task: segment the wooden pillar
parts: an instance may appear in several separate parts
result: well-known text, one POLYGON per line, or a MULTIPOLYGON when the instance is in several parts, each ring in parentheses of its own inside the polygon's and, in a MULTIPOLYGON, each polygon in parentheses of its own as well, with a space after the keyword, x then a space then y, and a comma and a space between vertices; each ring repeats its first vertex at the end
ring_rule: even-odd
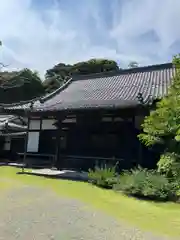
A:
POLYGON ((40 133, 42 130, 43 118, 41 115, 40 120, 40 133))
POLYGON ((134 127, 136 130, 136 136, 138 143, 138 147, 137 154, 136 159, 137 157, 137 161, 136 165, 139 164, 137 165, 141 165, 143 160, 142 157, 143 157, 142 154, 142 145, 139 139, 138 140, 138 136, 136 126, 136 121, 135 123, 136 120, 134 115, 134 121, 133 119, 134 123, 134 127))
POLYGON ((139 155, 138 159, 139 157, 138 161, 138 165, 140 165, 141 167, 142 163, 142 159, 143 161, 142 156, 142 145, 140 141, 139 142, 139 155))
POLYGON ((57 143, 56 150, 56 163, 58 163, 58 168, 61 168, 61 159, 60 152, 61 154, 60 150, 61 138, 61 129, 59 125, 57 130, 57 134, 56 138, 57 136, 56 145, 57 143))
MULTIPOLYGON (((143 146, 140 140, 138 138, 139 143, 139 147, 138 156, 138 165, 142 166, 143 162, 143 146)), ((142 133, 142 129, 140 127, 140 133, 142 133)))
POLYGON ((27 152, 28 139, 29 131, 30 124, 30 120, 29 116, 27 116, 28 118, 27 128, 24 142, 24 152, 23 159, 22 172, 24 172, 24 167, 26 162, 27 152))
POLYGON ((139 160, 139 144, 138 146, 138 150, 136 150, 136 139, 137 137, 136 130, 135 115, 133 115, 132 118, 132 124, 133 128, 131 134, 133 135, 131 136, 130 137, 132 141, 131 143, 132 145, 132 151, 131 164, 131 168, 132 168, 136 167, 139 160))
POLYGON ((58 122, 57 125, 56 140, 56 154, 55 161, 58 165, 58 168, 61 168, 62 164, 60 163, 62 163, 61 159, 61 155, 60 146, 61 142, 62 128, 62 122, 63 118, 62 116, 58 116, 57 118, 58 122))
POLYGON ((40 153, 41 140, 43 125, 42 127, 43 123, 43 116, 40 116, 40 121, 39 132, 39 136, 38 149, 38 153, 40 153))

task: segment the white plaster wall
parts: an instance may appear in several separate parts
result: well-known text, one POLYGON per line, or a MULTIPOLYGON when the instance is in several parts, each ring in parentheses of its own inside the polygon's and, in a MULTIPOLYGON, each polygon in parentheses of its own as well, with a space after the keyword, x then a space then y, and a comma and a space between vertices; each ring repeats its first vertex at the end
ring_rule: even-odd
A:
MULTIPOLYGON (((56 126, 53 124, 57 121, 54 119, 43 119, 42 122, 42 130, 52 130, 56 129, 56 126)), ((32 130, 40 130, 40 120, 38 119, 34 119, 30 120, 30 125, 29 129, 32 130)), ((65 123, 74 123, 76 122, 76 118, 68 118, 63 121, 65 123)))
POLYGON ((55 121, 54 119, 46 119, 42 121, 42 130, 51 130, 56 129, 55 125, 52 125, 56 122, 55 121))
POLYGON ((39 146, 39 132, 29 132, 28 135, 28 141, 27 148, 27 152, 38 152, 39 146))
POLYGON ((40 130, 40 120, 30 120, 30 124, 29 129, 34 130, 40 130))
MULTIPOLYGON (((38 119, 32 119, 34 120, 30 120, 30 124, 29 129, 32 130, 37 130, 37 132, 29 132, 28 137, 27 152, 38 152, 39 146, 39 138, 40 132, 39 134, 40 126, 40 120, 38 119)), ((56 129, 56 127, 52 124, 56 121, 53 119, 45 119, 43 120, 42 121, 42 130, 47 130, 56 129)))
MULTIPOLYGON (((46 119, 42 120, 42 130, 52 130, 57 128, 53 125, 55 122, 55 120, 53 119, 46 119)), ((32 119, 34 120, 30 120, 30 124, 29 129, 32 130, 40 130, 40 120, 38 120, 32 119)))

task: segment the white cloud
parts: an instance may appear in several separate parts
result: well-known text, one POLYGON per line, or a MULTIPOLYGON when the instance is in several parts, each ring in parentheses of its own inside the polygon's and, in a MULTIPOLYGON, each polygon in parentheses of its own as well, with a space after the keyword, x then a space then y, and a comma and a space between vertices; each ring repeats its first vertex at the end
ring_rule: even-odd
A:
MULTIPOLYGON (((116 25, 112 31, 111 34, 116 40, 119 39, 118 46, 119 44, 119 49, 123 48, 126 53, 138 54, 137 55, 142 57, 144 54, 153 52, 157 54, 160 59, 166 61, 169 56, 169 47, 176 41, 180 41, 180 29, 178 25, 180 21, 180 1, 178 0, 139 0, 135 0, 131 1, 127 1, 123 8, 122 13, 121 20, 116 21, 116 25), (156 43, 153 41, 144 41, 140 37, 138 40, 138 37, 148 32, 149 31, 154 32, 160 40, 156 43), (146 46, 146 51, 144 51, 144 46, 146 46)), ((180 51, 178 48, 177 51, 180 51)), ((153 60, 156 61, 156 59, 153 60)))
MULTIPOLYGON (((114 59, 125 65, 131 60, 135 60, 142 64, 151 64, 171 60, 172 55, 171 46, 175 43, 176 48, 180 47, 180 30, 179 26, 180 18, 180 0, 135 0, 88 0, 84 1, 80 0, 76 0, 76 5, 73 0, 64 1, 64 5, 58 4, 58 0, 47 8, 39 7, 36 10, 32 5, 32 0, 6 0, 0 6, 0 38, 3 42, 3 46, 0 52, 0 60, 9 65, 9 69, 14 69, 26 67, 38 70, 41 74, 58 62, 72 63, 77 61, 86 60, 93 57, 104 57, 114 59)), ((180 49, 176 49, 178 54, 180 49)), ((40 3, 41 1, 35 1, 40 3)))

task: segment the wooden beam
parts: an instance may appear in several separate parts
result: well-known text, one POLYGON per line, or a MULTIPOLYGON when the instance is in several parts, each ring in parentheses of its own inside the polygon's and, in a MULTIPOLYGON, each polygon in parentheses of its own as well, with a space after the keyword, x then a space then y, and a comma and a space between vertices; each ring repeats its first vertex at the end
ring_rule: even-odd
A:
POLYGON ((30 119, 28 115, 27 131, 26 132, 24 144, 24 154, 23 159, 22 172, 24 172, 24 166, 26 161, 27 153, 28 138, 29 133, 30 119))
POLYGON ((61 157, 60 146, 61 142, 62 128, 62 122, 65 118, 66 116, 63 114, 59 114, 56 119, 57 119, 57 123, 56 127, 57 125, 56 140, 56 153, 55 162, 54 164, 58 162, 59 164, 60 162, 60 168, 61 166, 61 157))
POLYGON ((43 118, 41 116, 40 119, 40 133, 42 130, 43 118))

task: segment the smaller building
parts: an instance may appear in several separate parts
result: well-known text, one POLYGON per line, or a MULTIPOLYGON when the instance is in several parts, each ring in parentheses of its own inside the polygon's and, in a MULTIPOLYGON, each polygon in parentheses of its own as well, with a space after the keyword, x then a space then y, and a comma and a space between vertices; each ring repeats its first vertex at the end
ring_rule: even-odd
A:
POLYGON ((27 129, 27 123, 22 117, 14 115, 0 114, 0 157, 4 160, 3 158, 10 158, 12 159, 17 151, 17 144, 25 146, 24 145, 24 136, 26 135, 27 129))

